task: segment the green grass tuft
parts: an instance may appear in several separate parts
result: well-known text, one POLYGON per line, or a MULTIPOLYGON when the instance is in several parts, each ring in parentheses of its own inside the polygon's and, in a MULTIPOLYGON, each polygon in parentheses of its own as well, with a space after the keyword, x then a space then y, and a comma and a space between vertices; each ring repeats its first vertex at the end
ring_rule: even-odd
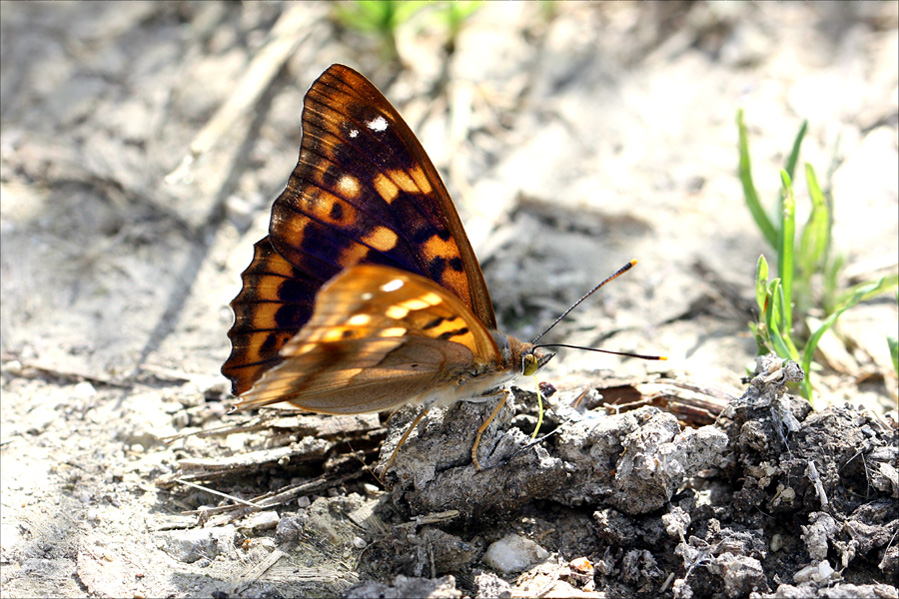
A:
MULTIPOLYGON (((839 289, 840 275, 846 259, 834 253, 832 234, 832 201, 822 190, 812 165, 805 164, 805 173, 811 205, 810 214, 797 239, 796 222, 796 204, 792 181, 808 122, 803 123, 795 139, 785 167, 780 173, 782 186, 777 205, 777 219, 772 219, 761 203, 752 179, 747 133, 741 109, 737 115, 739 138, 739 175, 743 188, 745 202, 762 235, 776 253, 778 276, 769 280, 769 266, 764 254, 759 258, 756 271, 756 297, 759 308, 758 322, 749 324, 757 340, 760 354, 774 352, 781 357, 798 362, 807 375, 800 386, 802 395, 813 401, 811 378, 814 353, 823 334, 836 322, 840 315, 860 302, 899 287, 899 275, 892 275, 856 285, 848 289, 839 289), (808 317, 814 309, 826 315, 813 331, 808 325, 808 317), (803 326, 794 328, 794 319, 803 326)), ((899 371, 895 338, 888 338, 895 368, 899 371)))

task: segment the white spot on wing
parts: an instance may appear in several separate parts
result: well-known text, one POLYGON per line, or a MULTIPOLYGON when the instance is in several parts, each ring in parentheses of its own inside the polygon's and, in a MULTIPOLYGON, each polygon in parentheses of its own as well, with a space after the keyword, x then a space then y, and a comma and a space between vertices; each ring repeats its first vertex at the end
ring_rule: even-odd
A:
POLYGON ((341 192, 344 196, 351 198, 355 197, 359 194, 360 186, 358 180, 349 175, 343 175, 337 183, 337 190, 341 192))
POLYGON ((371 316, 367 314, 356 314, 351 317, 347 322, 348 325, 353 326, 363 326, 368 325, 371 321, 371 316))
POLYGON ((381 286, 381 290, 385 292, 391 292, 399 289, 403 287, 404 283, 403 279, 395 279, 381 286))
POLYGON ((359 135, 359 131, 356 129, 351 129, 350 131, 349 129, 348 136, 351 138, 355 138, 359 135))
POLYGON ((410 310, 402 306, 390 306, 385 312, 385 316, 391 319, 396 320, 400 320, 406 317, 410 310))
POLYGON ((384 117, 380 115, 365 124, 370 128, 370 129, 377 132, 381 132, 387 130, 388 124, 384 117))

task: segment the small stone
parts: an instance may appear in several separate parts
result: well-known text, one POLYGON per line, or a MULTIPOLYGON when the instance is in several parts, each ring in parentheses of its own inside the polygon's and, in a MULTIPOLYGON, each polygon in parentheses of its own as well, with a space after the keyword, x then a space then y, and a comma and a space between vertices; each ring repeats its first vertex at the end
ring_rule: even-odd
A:
POLYGON ((830 578, 834 570, 826 559, 820 562, 811 564, 797 571, 793 576, 793 581, 798 584, 809 582, 821 583, 830 578))
POLYGON ((186 530, 168 531, 158 534, 158 546, 174 559, 187 563, 193 563, 203 558, 212 559, 226 548, 234 533, 233 527, 228 526, 186 530))
POLYGON ((280 520, 277 526, 275 535, 279 542, 287 542, 296 541, 300 536, 304 528, 306 517, 305 513, 300 515, 286 516, 280 520))
POLYGON ((268 537, 263 537, 258 539, 259 546, 269 551, 273 551, 277 546, 276 542, 272 539, 268 537))
POLYGON ((503 598, 508 598, 512 596, 511 588, 510 584, 492 572, 481 572, 476 576, 475 581, 476 594, 474 599, 503 598))
POLYGON ((491 544, 488 548, 483 558, 484 563, 491 567, 504 573, 519 572, 523 571, 532 565, 549 557, 549 552, 531 540, 515 534, 510 534, 502 539, 491 544))
POLYGON ((238 530, 256 532, 271 529, 277 527, 280 521, 280 517, 276 511, 262 511, 251 515, 238 525, 238 530))
POLYGON ((21 362, 17 360, 10 360, 4 364, 4 370, 13 376, 17 376, 21 374, 23 370, 23 367, 21 362))
POLYGON ((719 574, 724 582, 724 596, 735 598, 748 596, 752 592, 768 590, 762 565, 757 559, 747 556, 735 556, 729 553, 725 553, 714 560, 720 570, 719 574))
POLYGON ((72 397, 76 399, 87 399, 96 395, 97 391, 91 383, 87 381, 82 381, 74 386, 71 393, 72 397))

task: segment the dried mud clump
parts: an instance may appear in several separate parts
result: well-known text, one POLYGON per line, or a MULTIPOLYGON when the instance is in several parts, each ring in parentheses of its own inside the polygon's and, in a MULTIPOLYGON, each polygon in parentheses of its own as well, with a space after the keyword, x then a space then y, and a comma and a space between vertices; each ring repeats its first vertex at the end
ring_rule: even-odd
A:
POLYGON ((555 397, 538 438, 531 438, 536 419, 527 394, 519 391, 483 433, 479 451, 480 471, 472 464, 471 449, 476 430, 494 406, 464 402, 428 415, 400 449, 391 468, 384 468, 415 410, 395 413, 384 431, 376 417, 323 419, 326 433, 308 436, 317 427, 295 417, 260 418, 230 432, 250 441, 269 430, 268 440, 231 458, 184 458, 176 471, 159 477, 157 485, 170 490, 191 481, 245 498, 216 507, 204 504, 202 493, 187 497, 188 515, 159 518, 157 542, 174 560, 216 571, 242 567, 239 585, 221 583, 216 589, 228 593, 255 591, 276 595, 317 594, 352 597, 564 596, 777 597, 895 596, 899 518, 896 430, 873 415, 847 406, 818 412, 789 393, 788 384, 802 379, 797 365, 769 356, 760 359, 743 395, 719 403, 693 426, 685 426, 684 412, 646 403, 609 411, 595 391, 555 397))
POLYGON ((536 576, 568 586, 579 593, 588 592, 582 578, 572 587, 570 560, 583 556, 593 567, 588 591, 667 593, 676 597, 826 596, 835 585, 851 596, 884 593, 895 597, 895 588, 886 584, 898 574, 894 536, 899 532, 895 431, 870 414, 846 407, 814 412, 806 401, 788 395, 787 384, 803 378, 798 365, 772 356, 761 358, 742 398, 733 398, 714 424, 685 429, 673 415, 648 405, 616 416, 555 405, 557 431, 538 445, 514 426, 506 431, 512 412, 504 412, 485 435, 481 449, 488 465, 478 473, 467 455, 480 410, 463 404, 429 423, 400 451, 396 467, 387 476, 391 516, 413 520, 440 511, 448 520, 401 539, 393 534, 394 553, 419 556, 400 569, 404 575, 455 574, 457 587, 477 596, 484 576, 484 548, 512 532, 532 539, 551 552, 550 557, 519 572, 499 572, 511 589, 523 593, 536 576), (415 568, 408 564, 428 557, 428 565, 415 568))

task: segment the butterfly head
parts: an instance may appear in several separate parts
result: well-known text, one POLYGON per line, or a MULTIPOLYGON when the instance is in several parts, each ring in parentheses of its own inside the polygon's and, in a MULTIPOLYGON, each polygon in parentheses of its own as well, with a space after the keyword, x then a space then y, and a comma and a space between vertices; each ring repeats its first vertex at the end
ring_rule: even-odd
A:
POLYGON ((534 374, 553 357, 555 356, 555 353, 545 351, 541 348, 531 346, 522 353, 521 362, 521 374, 525 376, 530 376, 534 374))
POLYGON ((531 343, 521 341, 517 339, 494 330, 493 335, 498 347, 506 369, 517 374, 525 376, 531 376, 547 363, 556 353, 545 351, 542 347, 538 347, 531 343))

